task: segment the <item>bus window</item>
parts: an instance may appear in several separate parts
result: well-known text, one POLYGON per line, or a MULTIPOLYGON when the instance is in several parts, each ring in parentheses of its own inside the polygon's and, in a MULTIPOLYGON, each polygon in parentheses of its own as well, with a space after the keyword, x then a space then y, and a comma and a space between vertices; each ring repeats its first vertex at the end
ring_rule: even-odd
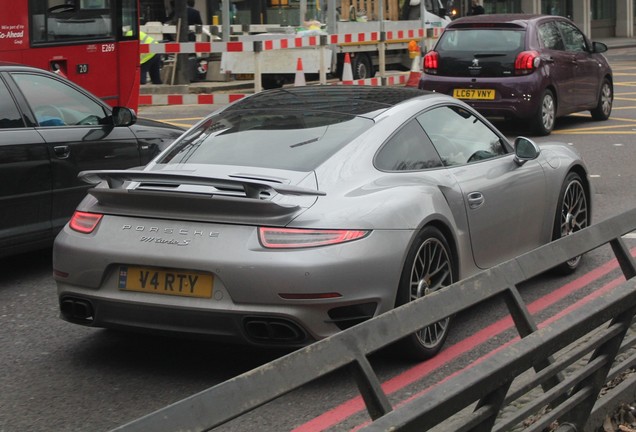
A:
POLYGON ((30 0, 31 13, 32 45, 44 44, 54 42, 63 42, 76 40, 99 39, 110 39, 114 38, 110 4, 110 0, 79 0, 69 3, 62 0, 48 0, 44 2, 40 0, 30 0))
POLYGON ((117 35, 120 40, 127 39, 138 40, 138 17, 137 0, 122 0, 120 3, 121 7, 121 11, 118 11, 118 15, 121 17, 120 28, 121 33, 117 35))

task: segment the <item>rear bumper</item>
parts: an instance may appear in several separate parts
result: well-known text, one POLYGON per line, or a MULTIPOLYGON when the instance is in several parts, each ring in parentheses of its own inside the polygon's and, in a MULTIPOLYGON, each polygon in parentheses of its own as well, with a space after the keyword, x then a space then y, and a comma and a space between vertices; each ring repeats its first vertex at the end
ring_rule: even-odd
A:
POLYGON ((66 227, 55 240, 53 259, 62 319, 87 326, 174 333, 262 345, 301 346, 329 336, 360 321, 393 308, 405 253, 412 235, 410 230, 376 230, 366 238, 338 245, 300 250, 266 250, 258 243, 256 227, 180 221, 173 234, 163 234, 161 243, 146 241, 148 227, 176 226, 177 222, 146 220, 134 230, 122 229, 130 220, 112 215, 103 218, 97 231, 90 235, 79 234, 66 227), (212 297, 193 297, 157 292, 140 292, 121 288, 122 269, 130 266, 184 272, 202 272, 213 275, 212 297), (180 246, 168 242, 181 236, 190 241, 186 246, 182 238, 180 246), (208 232, 219 233, 209 237, 208 232))
POLYGON ((60 309, 60 317, 66 321, 81 325, 139 332, 186 336, 228 343, 241 343, 255 345, 298 347, 312 343, 315 339, 311 337, 303 327, 288 317, 269 314, 249 314, 224 312, 193 308, 175 308, 155 304, 126 302, 78 293, 76 289, 67 291, 62 288, 59 293, 60 309))
POLYGON ((480 78, 448 77, 423 74, 419 84, 420 89, 433 91, 453 96, 453 90, 457 88, 480 89, 495 89, 495 100, 475 100, 461 99, 485 116, 498 117, 510 117, 524 119, 533 117, 539 108, 540 100, 543 91, 547 85, 537 72, 526 76, 491 78, 480 78))

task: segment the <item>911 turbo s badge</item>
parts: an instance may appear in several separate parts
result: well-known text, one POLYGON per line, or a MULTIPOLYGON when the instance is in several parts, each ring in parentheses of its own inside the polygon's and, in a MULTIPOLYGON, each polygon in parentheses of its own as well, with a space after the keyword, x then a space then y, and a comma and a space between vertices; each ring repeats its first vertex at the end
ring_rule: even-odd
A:
POLYGON ((186 246, 190 244, 192 240, 188 239, 179 240, 171 239, 166 239, 158 237, 154 237, 142 236, 140 239, 141 242, 152 243, 164 244, 180 246, 186 246))

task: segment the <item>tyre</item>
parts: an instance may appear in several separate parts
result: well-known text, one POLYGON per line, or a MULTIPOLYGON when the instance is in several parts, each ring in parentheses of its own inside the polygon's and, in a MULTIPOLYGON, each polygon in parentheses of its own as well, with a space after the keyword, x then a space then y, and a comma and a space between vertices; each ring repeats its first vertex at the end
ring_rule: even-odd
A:
POLYGON ((543 136, 545 135, 549 135, 553 130, 556 118, 556 100, 551 90, 547 89, 543 93, 540 100, 540 104, 534 119, 534 129, 537 135, 543 136))
MULTIPOLYGON (((590 222, 590 211, 586 191, 580 176, 574 172, 570 172, 565 179, 560 194, 554 223, 553 234, 553 241, 578 231, 588 226, 590 222)), ((577 256, 561 264, 554 268, 554 272, 558 274, 565 275, 573 273, 579 265, 581 260, 581 256, 577 256)))
POLYGON ((354 80, 372 78, 374 74, 373 73, 373 67, 370 59, 368 55, 364 54, 357 54, 351 58, 352 75, 354 80))
POLYGON ((262 88, 266 90, 271 89, 281 88, 285 84, 286 80, 285 76, 273 74, 262 74, 261 78, 261 82, 262 88))
POLYGON ((599 96, 598 102, 596 107, 590 111, 593 119, 601 121, 606 120, 610 117, 611 112, 613 103, 613 90, 612 85, 606 77, 603 82, 599 96))
MULTIPOLYGON (((424 296, 454 282, 455 278, 455 267, 450 248, 447 241, 443 235, 437 228, 429 226, 425 228, 419 233, 408 254, 402 273, 397 293, 396 306, 400 306, 424 296)), ((399 353, 418 360, 424 360, 432 357, 438 353, 445 341, 448 333, 450 318, 446 318, 419 331, 405 338, 398 343, 399 353)))

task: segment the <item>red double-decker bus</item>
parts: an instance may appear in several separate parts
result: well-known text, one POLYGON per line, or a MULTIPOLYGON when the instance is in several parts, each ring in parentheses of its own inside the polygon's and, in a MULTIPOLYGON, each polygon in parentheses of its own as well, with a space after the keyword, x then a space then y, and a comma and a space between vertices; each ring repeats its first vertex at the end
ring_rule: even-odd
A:
POLYGON ((0 60, 25 64, 57 72, 90 91, 112 106, 124 106, 137 109, 139 90, 139 0, 20 0, 14 1, 0 0, 3 12, 0 16, 0 60))

